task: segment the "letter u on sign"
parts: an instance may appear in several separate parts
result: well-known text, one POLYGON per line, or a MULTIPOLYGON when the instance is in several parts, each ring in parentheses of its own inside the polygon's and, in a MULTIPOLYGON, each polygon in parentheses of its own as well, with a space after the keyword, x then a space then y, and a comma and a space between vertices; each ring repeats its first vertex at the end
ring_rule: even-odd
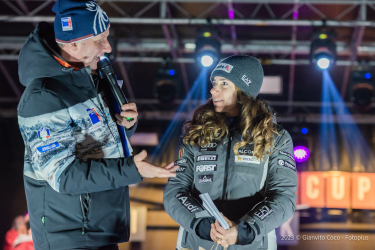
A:
POLYGON ((350 208, 350 187, 351 173, 343 172, 333 171, 331 172, 327 172, 327 203, 326 207, 329 208, 350 208))

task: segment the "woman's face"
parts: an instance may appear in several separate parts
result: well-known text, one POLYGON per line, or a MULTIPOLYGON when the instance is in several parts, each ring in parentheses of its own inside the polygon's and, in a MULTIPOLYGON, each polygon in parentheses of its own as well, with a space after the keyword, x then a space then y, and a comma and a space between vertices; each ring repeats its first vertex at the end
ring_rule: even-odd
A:
POLYGON ((223 77, 216 76, 213 81, 213 88, 209 91, 211 92, 214 106, 215 112, 225 113, 226 116, 229 117, 237 116, 239 113, 239 106, 237 100, 237 92, 235 84, 229 80, 223 77))

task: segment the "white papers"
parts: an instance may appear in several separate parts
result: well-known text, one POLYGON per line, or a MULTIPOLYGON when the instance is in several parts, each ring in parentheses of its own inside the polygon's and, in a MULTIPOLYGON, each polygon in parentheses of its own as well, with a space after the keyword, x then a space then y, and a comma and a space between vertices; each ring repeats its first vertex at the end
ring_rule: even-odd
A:
POLYGON ((214 204, 208 193, 203 193, 205 194, 201 194, 198 196, 202 199, 204 208, 209 212, 211 216, 215 217, 215 218, 224 229, 229 229, 229 225, 228 224, 220 213, 217 208, 214 204))

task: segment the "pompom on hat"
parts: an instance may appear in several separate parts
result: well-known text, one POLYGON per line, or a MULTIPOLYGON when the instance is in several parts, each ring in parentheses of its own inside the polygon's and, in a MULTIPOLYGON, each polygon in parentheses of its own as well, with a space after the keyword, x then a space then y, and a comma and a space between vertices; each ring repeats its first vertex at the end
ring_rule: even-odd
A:
POLYGON ((54 25, 55 39, 57 43, 68 44, 88 39, 104 32, 110 27, 109 19, 106 13, 94 1, 64 0, 57 0, 52 9, 56 14, 54 25))
POLYGON ((213 81, 215 76, 220 76, 225 78, 231 81, 247 95, 255 98, 259 94, 263 80, 264 72, 263 74, 263 69, 258 59, 254 57, 245 55, 232 55, 220 61, 211 74, 210 80, 213 81))

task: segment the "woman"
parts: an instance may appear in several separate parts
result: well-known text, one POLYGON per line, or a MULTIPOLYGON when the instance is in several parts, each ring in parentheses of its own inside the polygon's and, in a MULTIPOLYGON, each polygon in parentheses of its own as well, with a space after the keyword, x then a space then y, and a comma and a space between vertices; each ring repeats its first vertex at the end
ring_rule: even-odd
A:
POLYGON ((293 215, 295 208, 297 180, 292 141, 289 133, 276 124, 272 109, 263 101, 257 97, 263 80, 263 71, 258 59, 248 56, 231 56, 221 61, 213 71, 210 78, 213 85, 211 92, 213 98, 195 110, 192 120, 185 124, 185 131, 181 142, 180 157, 175 164, 180 166, 176 178, 170 178, 164 193, 164 205, 167 212, 181 226, 177 245, 178 249, 208 250, 214 245, 213 241, 229 249, 277 249, 275 230, 293 215), (199 194, 208 193, 231 227, 227 231, 202 208, 199 194))

